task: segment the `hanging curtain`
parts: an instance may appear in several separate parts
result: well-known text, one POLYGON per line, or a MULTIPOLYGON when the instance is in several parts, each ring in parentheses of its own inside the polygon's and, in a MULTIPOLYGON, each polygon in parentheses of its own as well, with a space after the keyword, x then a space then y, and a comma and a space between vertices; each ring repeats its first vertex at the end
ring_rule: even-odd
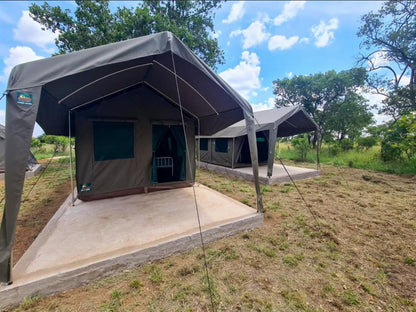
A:
POLYGON ((169 129, 167 126, 159 125, 153 125, 152 128, 152 173, 151 182, 154 183, 158 183, 157 171, 156 164, 155 154, 161 143, 161 139, 165 136, 169 129))
POLYGON ((177 155, 181 162, 179 178, 181 180, 185 180, 186 176, 186 144, 185 140, 184 133, 182 126, 171 126, 170 128, 171 132, 177 143, 177 155))

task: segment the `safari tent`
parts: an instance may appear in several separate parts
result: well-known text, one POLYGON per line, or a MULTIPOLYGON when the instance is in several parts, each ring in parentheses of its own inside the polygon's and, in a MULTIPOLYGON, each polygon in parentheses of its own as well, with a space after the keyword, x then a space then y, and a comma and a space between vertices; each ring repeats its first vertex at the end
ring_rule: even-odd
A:
MULTIPOLYGON (((195 134, 210 135, 244 118, 246 122, 253 164, 257 163, 256 158, 254 120, 251 106, 188 48, 169 31, 18 65, 12 71, 7 86, 6 127, 6 163, 5 207, 0 232, 0 282, 10 282, 11 251, 20 204, 24 179, 24 172, 35 122, 39 124, 47 134, 75 137, 76 171, 76 187, 79 200, 88 200, 149 191, 160 188, 185 186, 193 183, 195 166, 194 153, 195 134)), ((258 211, 262 210, 258 179, 255 183, 258 211)), ((258 178, 258 169, 255 164, 253 174, 258 178)))
MULTIPOLYGON (((272 176, 275 146, 278 137, 284 137, 291 136, 316 130, 318 126, 305 110, 299 105, 294 106, 278 108, 254 112, 257 149, 259 163, 268 164, 267 176, 272 176)), ((199 147, 200 161, 232 168, 246 167, 252 164, 249 148, 249 144, 245 122, 242 120, 210 136, 199 136, 199 147)))
MULTIPOLYGON (((5 169, 5 126, 0 124, 0 173, 4 173, 5 169)), ((31 168, 38 164, 36 159, 32 153, 30 151, 26 166, 26 170, 31 170, 31 168)))

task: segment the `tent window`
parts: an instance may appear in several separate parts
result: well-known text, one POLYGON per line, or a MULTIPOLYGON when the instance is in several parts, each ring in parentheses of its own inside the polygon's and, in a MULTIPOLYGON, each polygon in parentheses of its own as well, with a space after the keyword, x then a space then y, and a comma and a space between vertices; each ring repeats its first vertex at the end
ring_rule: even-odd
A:
POLYGON ((206 138, 201 138, 200 141, 200 150, 203 151, 208 151, 208 139, 206 138))
POLYGON ((219 138, 215 139, 215 152, 228 153, 228 139, 226 138, 219 138))
POLYGON ((123 159, 134 158, 134 123, 130 122, 98 122, 93 122, 94 152, 94 161, 101 161, 117 159, 123 159))

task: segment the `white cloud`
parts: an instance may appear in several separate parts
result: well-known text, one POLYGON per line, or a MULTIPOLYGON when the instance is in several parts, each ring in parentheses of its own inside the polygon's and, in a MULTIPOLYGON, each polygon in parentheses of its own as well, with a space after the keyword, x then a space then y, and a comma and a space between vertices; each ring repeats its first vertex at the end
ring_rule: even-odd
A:
POLYGON ((289 20, 294 18, 298 13, 299 11, 303 9, 306 2, 307 1, 291 1, 286 3, 285 3, 284 7, 283 12, 274 19, 274 24, 278 26, 279 25, 289 20))
POLYGON ((330 44, 333 39, 335 38, 333 30, 336 30, 338 27, 338 20, 337 18, 333 18, 329 20, 328 24, 327 24, 323 21, 321 21, 319 25, 315 26, 314 25, 311 29, 316 40, 315 41, 315 45, 320 48, 320 47, 324 47, 330 44))
POLYGON ((299 38, 298 36, 293 36, 289 38, 287 38, 284 36, 278 35, 274 35, 276 36, 271 37, 268 44, 268 49, 271 51, 278 49, 281 50, 285 50, 290 48, 295 44, 298 42, 299 38))
POLYGON ((246 29, 243 30, 239 29, 232 32, 231 31, 230 37, 238 36, 239 35, 243 35, 244 39, 243 45, 243 49, 247 49, 261 43, 269 38, 270 34, 265 31, 265 24, 260 21, 255 21, 246 29))
POLYGON ((275 106, 275 98, 267 98, 269 99, 265 102, 261 102, 256 104, 252 104, 253 110, 255 111, 259 111, 274 108, 275 106))
POLYGON ((3 74, 4 75, 0 76, 0 81, 6 82, 8 78, 13 67, 16 65, 27 62, 37 60, 43 58, 43 57, 36 55, 36 54, 31 48, 24 46, 16 46, 18 47, 13 47, 9 49, 9 56, 4 59, 4 62, 5 66, 3 70, 3 74))
POLYGON ((226 81, 238 92, 244 97, 248 100, 252 94, 252 92, 261 88, 261 83, 259 78, 260 74, 260 61, 256 53, 250 53, 247 51, 243 51, 241 58, 242 59, 238 65, 233 68, 230 68, 220 73, 220 76, 226 81))
POLYGON ((13 37, 15 40, 26 43, 31 43, 43 49, 49 53, 54 53, 55 48, 47 47, 54 43, 55 39, 58 35, 49 30, 42 30, 42 26, 31 18, 28 11, 22 11, 22 15, 17 24, 17 28, 13 29, 14 36, 13 37))
POLYGON ((219 37, 222 33, 222 31, 220 30, 218 30, 214 32, 210 32, 212 33, 210 34, 212 38, 216 39, 220 38, 219 37))
POLYGON ((382 66, 388 64, 389 62, 387 51, 383 51, 377 51, 373 56, 371 59, 371 63, 372 63, 374 67, 382 66))
POLYGON ((291 72, 287 73, 286 72, 286 76, 290 79, 293 77, 293 73, 291 72))
POLYGON ((309 44, 310 39, 306 37, 304 37, 300 39, 299 43, 301 44, 302 43, 309 44))
POLYGON ((223 23, 228 24, 229 24, 238 20, 242 18, 245 12, 244 7, 244 1, 239 1, 241 2, 234 3, 232 6, 231 10, 227 19, 226 20, 222 20, 223 23))

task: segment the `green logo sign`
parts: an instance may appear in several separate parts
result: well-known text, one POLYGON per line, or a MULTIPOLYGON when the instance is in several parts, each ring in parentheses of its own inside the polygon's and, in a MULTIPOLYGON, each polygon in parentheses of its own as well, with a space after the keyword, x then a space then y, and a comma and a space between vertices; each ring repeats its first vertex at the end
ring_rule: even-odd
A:
POLYGON ((33 99, 32 94, 28 93, 22 93, 18 92, 17 95, 17 104, 29 105, 33 105, 33 99))

